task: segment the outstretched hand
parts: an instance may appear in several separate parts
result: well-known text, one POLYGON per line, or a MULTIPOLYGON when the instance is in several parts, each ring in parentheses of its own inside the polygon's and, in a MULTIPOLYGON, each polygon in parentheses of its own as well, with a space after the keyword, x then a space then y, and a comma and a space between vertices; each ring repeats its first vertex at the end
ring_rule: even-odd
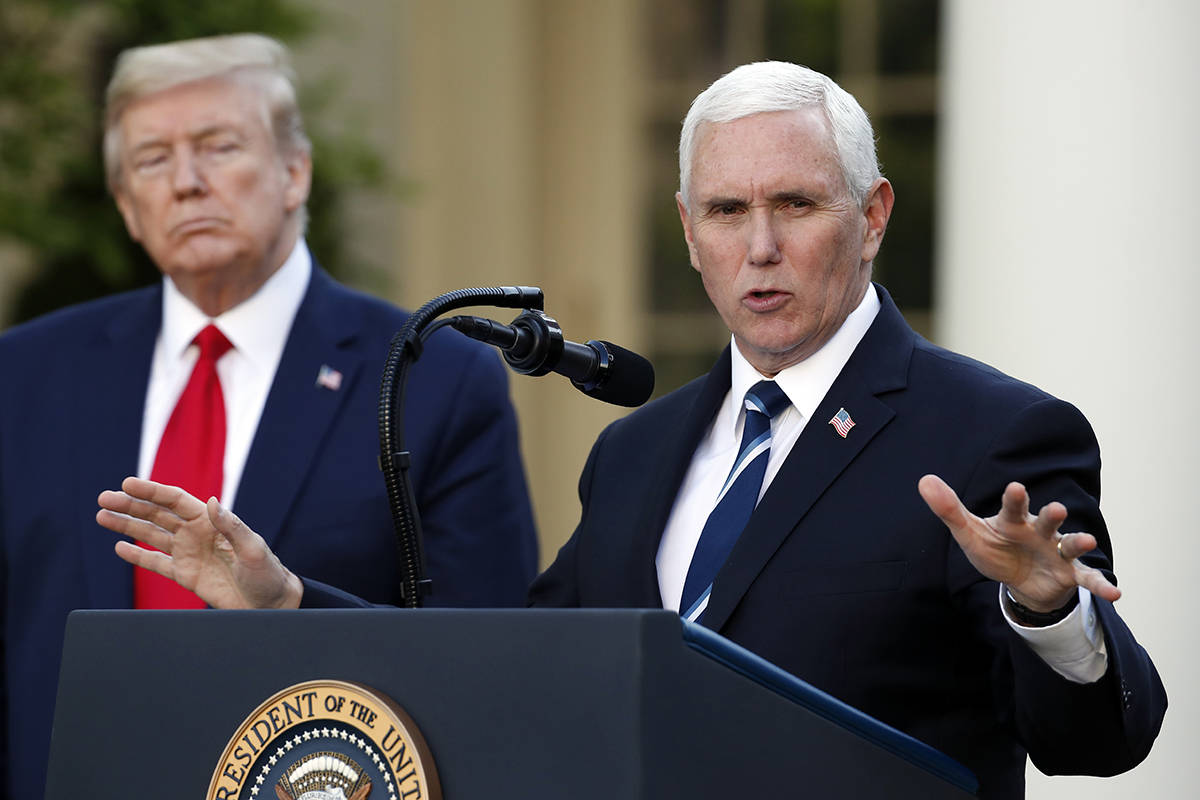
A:
POLYGON ((1078 557, 1098 547, 1095 537, 1088 533, 1060 533, 1058 529, 1066 518, 1068 510, 1059 502, 1048 503, 1035 516, 1030 513, 1028 492, 1020 483, 1011 483, 1005 488, 999 513, 984 520, 968 511, 951 488, 936 475, 926 475, 919 481, 918 490, 928 506, 947 526, 973 566, 986 577, 1004 583, 1016 602, 1036 612, 1050 612, 1066 604, 1077 587, 1083 587, 1096 596, 1111 601, 1117 600, 1122 593, 1101 572, 1082 563, 1078 557))
POLYGON ((148 550, 125 541, 116 542, 115 553, 125 561, 160 574, 194 593, 214 608, 298 608, 303 589, 301 581, 280 562, 262 538, 213 498, 206 504, 181 489, 132 477, 122 481, 122 491, 105 491, 99 495, 98 524, 142 542, 162 552, 148 550))

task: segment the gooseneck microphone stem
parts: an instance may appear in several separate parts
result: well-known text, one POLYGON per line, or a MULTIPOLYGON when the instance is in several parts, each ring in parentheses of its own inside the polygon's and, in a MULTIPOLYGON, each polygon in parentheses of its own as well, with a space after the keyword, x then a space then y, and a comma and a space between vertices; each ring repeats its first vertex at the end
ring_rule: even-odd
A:
POLYGON ((542 309, 544 301, 543 291, 535 287, 499 287, 464 289, 442 295, 427 303, 412 314, 392 339, 382 376, 378 412, 380 444, 379 466, 384 476, 394 528, 401 571, 401 602, 404 607, 419 608, 423 596, 431 590, 431 583, 425 578, 419 516, 408 471, 412 459, 403 444, 404 393, 409 364, 420 357, 425 337, 441 325, 436 325, 426 333, 426 329, 435 318, 448 311, 468 306, 481 305, 526 309, 542 309))

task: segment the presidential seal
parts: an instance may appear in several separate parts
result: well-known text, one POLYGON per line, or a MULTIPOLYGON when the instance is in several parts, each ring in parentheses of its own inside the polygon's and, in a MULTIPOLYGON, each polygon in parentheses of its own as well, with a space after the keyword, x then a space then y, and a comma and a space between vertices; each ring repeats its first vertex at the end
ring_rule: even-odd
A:
POLYGON ((225 749, 211 779, 206 800, 442 800, 436 768, 418 728, 397 704, 366 686, 342 681, 320 680, 290 686, 264 702, 243 723, 225 749))

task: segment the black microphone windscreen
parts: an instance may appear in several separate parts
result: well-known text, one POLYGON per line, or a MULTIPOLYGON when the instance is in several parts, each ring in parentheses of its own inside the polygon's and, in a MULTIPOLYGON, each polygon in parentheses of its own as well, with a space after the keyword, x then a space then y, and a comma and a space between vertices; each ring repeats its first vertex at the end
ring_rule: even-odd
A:
POLYGON ((645 403, 653 392, 655 380, 654 370, 650 361, 638 354, 609 342, 604 341, 598 343, 608 350, 610 356, 609 377, 602 385, 589 389, 585 389, 577 383, 577 387, 593 398, 609 403, 626 407, 636 407, 645 403))

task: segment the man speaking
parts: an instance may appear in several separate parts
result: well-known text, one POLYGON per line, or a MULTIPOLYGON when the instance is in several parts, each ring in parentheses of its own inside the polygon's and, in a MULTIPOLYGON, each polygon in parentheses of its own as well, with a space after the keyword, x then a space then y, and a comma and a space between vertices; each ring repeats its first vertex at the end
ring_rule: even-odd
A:
MULTIPOLYGON (((821 689, 951 755, 976 772, 985 798, 1021 798, 1027 754, 1044 772, 1108 775, 1132 768, 1147 755, 1165 714, 1166 696, 1153 664, 1116 613, 1109 536, 1098 508, 1100 453, 1090 426, 1074 407, 971 359, 935 347, 910 330, 884 288, 869 279, 895 201, 892 186, 879 172, 870 122, 855 99, 822 74, 788 63, 760 63, 737 68, 697 97, 682 126, 678 207, 692 263, 732 337, 710 373, 612 424, 599 436, 580 478, 582 521, 529 595, 536 606, 667 607, 726 636, 821 689)), ((291 606, 347 600, 286 570, 256 536, 212 499, 206 505, 175 489, 132 479, 101 498, 100 523, 173 552, 152 554, 120 541, 120 557, 173 576, 219 605, 291 606)))

